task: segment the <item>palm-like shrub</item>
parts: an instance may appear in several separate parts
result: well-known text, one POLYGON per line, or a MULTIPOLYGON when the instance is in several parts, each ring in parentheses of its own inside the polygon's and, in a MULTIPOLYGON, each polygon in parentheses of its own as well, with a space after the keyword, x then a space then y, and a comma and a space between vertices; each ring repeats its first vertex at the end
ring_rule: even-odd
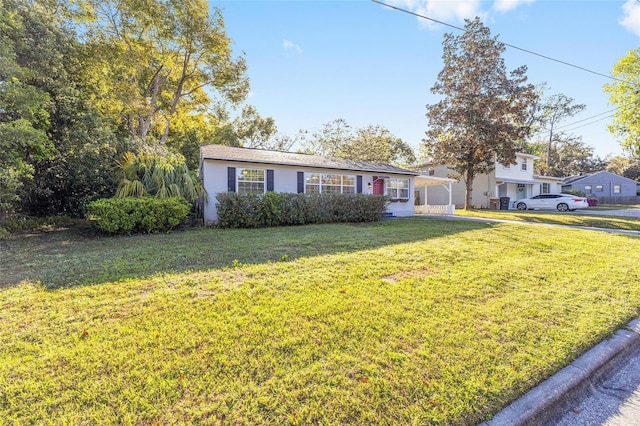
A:
POLYGON ((180 197, 193 203, 205 196, 204 188, 200 180, 191 174, 182 155, 178 154, 170 154, 162 155, 143 153, 137 155, 127 151, 117 169, 119 183, 116 193, 116 197, 136 197, 151 196, 163 199, 173 197, 180 197))

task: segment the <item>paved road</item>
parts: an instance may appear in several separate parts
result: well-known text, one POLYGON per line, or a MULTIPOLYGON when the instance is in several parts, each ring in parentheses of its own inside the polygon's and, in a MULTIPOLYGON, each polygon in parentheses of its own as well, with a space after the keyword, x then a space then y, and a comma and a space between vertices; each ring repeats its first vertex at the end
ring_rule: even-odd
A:
POLYGON ((604 340, 557 373, 534 388, 479 426, 640 426, 640 317, 620 329, 609 338, 604 340))
POLYGON ((590 384, 585 395, 574 403, 559 420, 556 426, 590 426, 594 425, 613 426, 640 426, 640 346, 631 356, 611 373, 595 383, 590 384))

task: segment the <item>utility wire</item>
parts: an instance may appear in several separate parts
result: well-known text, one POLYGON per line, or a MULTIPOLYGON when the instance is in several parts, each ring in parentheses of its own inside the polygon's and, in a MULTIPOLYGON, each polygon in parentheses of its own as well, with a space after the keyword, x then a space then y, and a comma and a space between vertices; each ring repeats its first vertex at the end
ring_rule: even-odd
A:
MULTIPOLYGON (((572 127, 571 129, 568 129, 568 131, 572 131, 577 129, 580 128, 588 126, 596 123, 610 118, 613 117, 613 113, 612 115, 606 116, 588 123, 586 123, 576 127, 572 127)), ((568 125, 564 127, 571 126, 569 125, 568 125)))
MULTIPOLYGON (((624 82, 624 80, 594 71, 583 67, 560 60, 526 49, 517 46, 502 42, 500 43, 508 47, 515 49, 552 61, 556 62, 591 73, 600 76, 613 80, 624 82)), ((370 0, 373 2, 392 9, 402 12, 427 20, 449 27, 465 32, 467 31, 466 29, 431 18, 399 7, 388 4, 378 0, 370 0)))

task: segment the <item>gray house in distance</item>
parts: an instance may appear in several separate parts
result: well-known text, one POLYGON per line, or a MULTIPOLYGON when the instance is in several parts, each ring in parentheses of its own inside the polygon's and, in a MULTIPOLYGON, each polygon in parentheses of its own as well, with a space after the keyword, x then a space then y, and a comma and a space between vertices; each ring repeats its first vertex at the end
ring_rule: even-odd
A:
POLYGON ((578 190, 584 192, 586 196, 598 198, 599 197, 613 197, 636 196, 637 186, 637 182, 631 179, 623 177, 607 171, 600 171, 595 173, 584 175, 565 178, 562 184, 562 191, 566 192, 569 190, 578 190))

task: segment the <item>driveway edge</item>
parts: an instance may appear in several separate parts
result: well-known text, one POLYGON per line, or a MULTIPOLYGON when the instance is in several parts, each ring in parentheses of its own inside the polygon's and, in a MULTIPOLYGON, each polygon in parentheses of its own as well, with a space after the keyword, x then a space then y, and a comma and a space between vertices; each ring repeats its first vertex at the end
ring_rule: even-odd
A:
POLYGON ((640 347, 640 317, 618 330, 609 338, 600 343, 554 375, 537 386, 496 414, 492 419, 480 424, 480 426, 522 426, 546 424, 550 424, 565 411, 570 408, 571 404, 593 383, 597 382, 602 376, 612 370, 626 359, 628 355, 640 347))

